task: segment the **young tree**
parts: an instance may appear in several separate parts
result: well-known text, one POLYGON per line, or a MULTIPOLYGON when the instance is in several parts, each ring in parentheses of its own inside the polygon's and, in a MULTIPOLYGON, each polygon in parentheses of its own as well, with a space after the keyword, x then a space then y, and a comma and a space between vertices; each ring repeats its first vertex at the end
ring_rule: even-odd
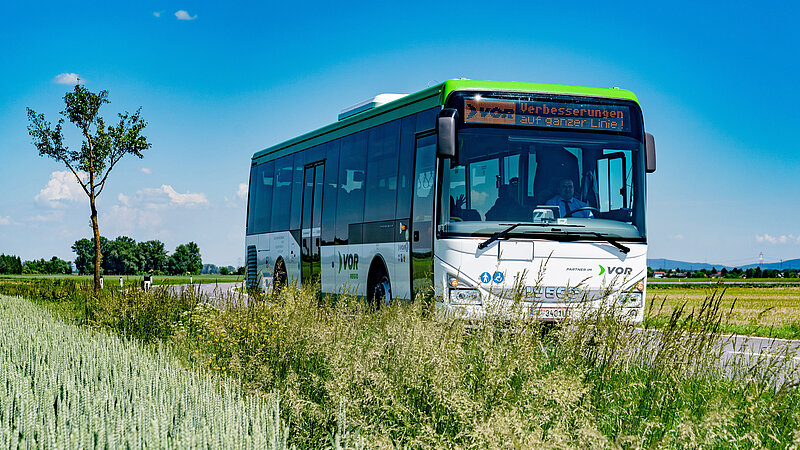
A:
POLYGON ((118 114, 119 122, 115 125, 106 126, 104 120, 99 114, 100 107, 105 103, 109 103, 107 90, 95 94, 77 83, 73 91, 64 95, 65 109, 60 113, 78 128, 83 138, 80 150, 70 150, 64 145, 62 130, 64 118, 60 118, 54 129, 45 119, 44 114, 38 114, 30 108, 26 108, 29 121, 28 131, 41 156, 47 156, 64 163, 74 175, 89 199, 91 215, 91 223, 94 239, 94 285, 95 293, 99 293, 99 285, 101 261, 100 230, 97 218, 96 199, 102 193, 111 170, 125 155, 130 154, 142 158, 142 152, 152 146, 141 133, 147 124, 140 116, 141 107, 132 115, 127 112, 118 114))

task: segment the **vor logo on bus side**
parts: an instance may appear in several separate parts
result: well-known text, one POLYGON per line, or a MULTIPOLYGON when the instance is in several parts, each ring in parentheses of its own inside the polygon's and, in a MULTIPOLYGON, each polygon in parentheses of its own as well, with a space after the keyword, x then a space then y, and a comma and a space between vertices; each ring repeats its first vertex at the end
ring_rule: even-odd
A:
POLYGON ((347 254, 343 255, 339 252, 337 252, 339 257, 339 268, 338 273, 341 273, 342 269, 349 270, 358 270, 358 254, 347 254))
POLYGON ((627 275, 631 274, 633 269, 629 267, 613 266, 609 266, 607 270, 603 265, 599 265, 600 269, 600 273, 597 275, 602 275, 606 272, 612 274, 623 275, 621 274, 627 275))

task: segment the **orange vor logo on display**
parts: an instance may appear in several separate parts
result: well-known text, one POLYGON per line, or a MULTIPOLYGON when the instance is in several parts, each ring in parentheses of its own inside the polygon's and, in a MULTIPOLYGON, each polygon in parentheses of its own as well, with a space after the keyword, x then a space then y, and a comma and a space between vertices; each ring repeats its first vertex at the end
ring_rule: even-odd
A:
POLYGON ((511 102, 491 101, 480 101, 465 99, 464 104, 464 121, 468 123, 501 124, 515 124, 515 103, 511 102))

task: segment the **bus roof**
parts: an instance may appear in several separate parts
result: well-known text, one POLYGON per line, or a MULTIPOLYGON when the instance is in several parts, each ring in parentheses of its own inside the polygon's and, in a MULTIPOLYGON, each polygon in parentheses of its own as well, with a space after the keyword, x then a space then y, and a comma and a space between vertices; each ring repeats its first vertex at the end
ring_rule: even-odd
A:
POLYGON ((636 96, 630 91, 617 88, 599 88, 540 83, 472 80, 464 79, 451 79, 442 83, 403 97, 399 99, 353 115, 315 130, 257 152, 253 156, 253 163, 274 159, 307 148, 327 142, 340 137, 443 104, 453 91, 498 91, 569 95, 628 100, 638 103, 636 96))

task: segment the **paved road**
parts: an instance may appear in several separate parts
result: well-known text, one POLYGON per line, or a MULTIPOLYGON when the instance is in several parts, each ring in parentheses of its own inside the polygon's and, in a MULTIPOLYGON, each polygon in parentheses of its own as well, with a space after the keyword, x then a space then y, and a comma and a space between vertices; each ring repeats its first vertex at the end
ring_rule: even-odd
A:
POLYGON ((772 338, 755 337, 732 335, 727 335, 723 337, 723 350, 720 363, 726 370, 729 375, 734 375, 738 371, 744 371, 754 375, 760 375, 777 383, 781 383, 788 378, 796 383, 800 381, 800 341, 772 338), (752 372, 752 367, 758 367, 760 371, 756 373, 752 372))
POLYGON ((191 284, 189 285, 168 285, 167 288, 178 295, 183 294, 185 291, 190 290, 201 296, 207 296, 210 302, 218 307, 225 308, 236 306, 247 305, 247 295, 238 292, 234 289, 242 286, 242 283, 232 282, 225 282, 223 283, 191 284))

